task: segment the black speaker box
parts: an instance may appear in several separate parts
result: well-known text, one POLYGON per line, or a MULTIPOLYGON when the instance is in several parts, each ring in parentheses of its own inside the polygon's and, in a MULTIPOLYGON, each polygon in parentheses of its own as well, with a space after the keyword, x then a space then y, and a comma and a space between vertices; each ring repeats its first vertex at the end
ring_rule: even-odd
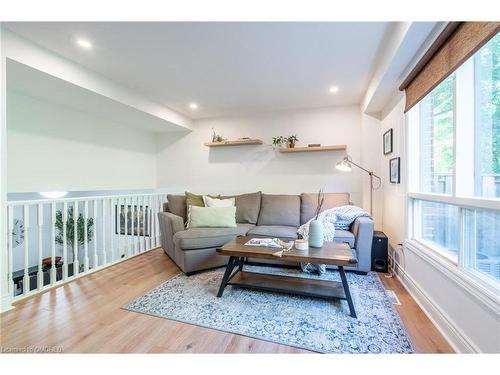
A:
POLYGON ((374 231, 372 246, 372 256, 371 269, 372 271, 388 273, 388 239, 386 235, 380 231, 374 231))

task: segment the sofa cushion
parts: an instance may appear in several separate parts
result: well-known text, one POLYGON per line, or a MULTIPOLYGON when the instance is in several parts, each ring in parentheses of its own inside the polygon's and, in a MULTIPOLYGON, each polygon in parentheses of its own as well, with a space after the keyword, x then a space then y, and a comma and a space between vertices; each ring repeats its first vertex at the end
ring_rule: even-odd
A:
POLYGON ((254 193, 249 193, 233 196, 221 196, 221 199, 230 198, 235 198, 236 212, 236 223, 243 223, 256 224, 258 219, 259 213, 261 206, 261 191, 254 193))
POLYGON ((343 242, 348 243, 351 248, 354 248, 355 242, 355 238, 353 233, 349 231, 345 230, 337 230, 336 228, 334 237, 334 241, 339 242, 343 242))
POLYGON ((203 199, 203 200, 205 207, 234 207, 235 205, 235 199, 234 197, 230 198, 213 198, 209 196, 205 195, 204 194, 203 199))
POLYGON ((235 218, 236 208, 235 206, 223 207, 206 207, 188 206, 188 220, 186 226, 187 228, 204 227, 220 227, 218 228, 237 227, 235 218))
POLYGON ((183 218, 184 222, 187 220, 187 212, 186 199, 184 195, 176 195, 168 194, 167 197, 167 205, 168 211, 175 215, 179 216, 183 218))
POLYGON ((262 225, 293 226, 298 227, 300 224, 300 196, 296 195, 280 195, 262 194, 261 208, 257 224, 262 225))
POLYGON ((205 205, 203 200, 203 196, 192 193, 186 191, 185 194, 186 199, 186 203, 187 207, 192 206, 204 207, 205 205))
MULTIPOLYGON (((318 193, 302 193, 301 196, 300 219, 300 224, 304 224, 309 220, 313 218, 316 212, 318 196, 318 193)), ((321 211, 328 209, 350 204, 349 203, 349 193, 324 193, 324 203, 321 211)))
POLYGON ((264 225, 260 226, 257 226, 252 229, 248 231, 248 235, 252 237, 265 238, 278 238, 290 240, 297 239, 297 231, 298 227, 292 226, 268 225, 264 225))
POLYGON ((254 225, 248 224, 239 224, 234 228, 192 228, 182 231, 176 232, 174 235, 174 242, 177 247, 183 250, 188 250, 219 247, 222 246, 236 237, 240 235, 246 235, 248 231, 254 227, 254 225))

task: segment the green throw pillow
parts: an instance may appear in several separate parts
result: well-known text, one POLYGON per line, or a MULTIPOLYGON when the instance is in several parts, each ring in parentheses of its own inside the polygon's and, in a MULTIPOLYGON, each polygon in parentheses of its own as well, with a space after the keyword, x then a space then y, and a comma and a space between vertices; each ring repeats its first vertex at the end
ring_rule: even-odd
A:
POLYGON ((188 217, 187 228, 206 227, 218 227, 233 228, 237 226, 235 217, 236 215, 236 206, 226 207, 210 207, 188 206, 188 217))
POLYGON ((186 205, 188 209, 190 207, 188 206, 193 206, 204 207, 205 205, 204 206, 203 196, 201 195, 197 195, 186 191, 185 193, 186 201, 186 205))

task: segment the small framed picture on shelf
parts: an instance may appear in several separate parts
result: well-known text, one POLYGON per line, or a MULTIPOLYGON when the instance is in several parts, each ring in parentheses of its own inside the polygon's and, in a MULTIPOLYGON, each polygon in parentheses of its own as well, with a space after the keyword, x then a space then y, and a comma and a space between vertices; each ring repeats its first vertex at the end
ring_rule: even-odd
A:
POLYGON ((400 157, 398 157, 390 159, 389 163, 389 167, 390 183, 400 183, 400 157))
POLYGON ((392 128, 383 134, 383 148, 384 156, 393 152, 393 130, 392 128))

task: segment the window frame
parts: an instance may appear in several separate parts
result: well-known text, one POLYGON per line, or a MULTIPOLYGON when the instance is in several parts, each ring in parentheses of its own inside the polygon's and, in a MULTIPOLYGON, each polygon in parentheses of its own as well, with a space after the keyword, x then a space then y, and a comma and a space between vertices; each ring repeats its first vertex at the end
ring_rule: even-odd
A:
POLYGON ((484 287, 495 290, 500 290, 500 281, 496 280, 476 269, 470 267, 467 256, 471 257, 465 248, 465 239, 466 231, 464 220, 465 210, 482 210, 500 212, 500 197, 484 197, 476 196, 475 180, 472 184, 473 192, 469 193, 470 187, 457 186, 457 182, 463 185, 468 175, 463 171, 470 166, 458 168, 465 159, 463 154, 457 154, 457 146, 462 151, 466 152, 465 158, 470 158, 472 149, 472 174, 476 175, 475 166, 476 162, 475 139, 470 148, 464 151, 458 143, 462 144, 470 136, 461 124, 470 120, 470 108, 474 108, 473 115, 474 120, 472 130, 475 136, 477 126, 476 121, 476 98, 473 90, 472 94, 473 102, 469 104, 471 92, 457 93, 457 88, 471 87, 474 91, 476 83, 469 83, 470 68, 475 73, 474 55, 454 72, 455 76, 453 87, 454 106, 453 111, 453 184, 451 195, 436 193, 426 193, 420 192, 420 155, 415 151, 421 149, 420 128, 420 102, 405 114, 404 121, 406 163, 405 168, 406 180, 406 200, 405 213, 407 242, 425 252, 429 252, 434 260, 455 270, 460 274, 465 274, 484 287), (457 259, 448 253, 426 241, 415 237, 420 224, 416 222, 415 217, 418 201, 423 201, 448 204, 458 207, 457 237, 458 249, 457 259), (461 108, 457 108, 457 101, 460 101, 461 108), (467 109, 462 110, 464 101, 467 109))

